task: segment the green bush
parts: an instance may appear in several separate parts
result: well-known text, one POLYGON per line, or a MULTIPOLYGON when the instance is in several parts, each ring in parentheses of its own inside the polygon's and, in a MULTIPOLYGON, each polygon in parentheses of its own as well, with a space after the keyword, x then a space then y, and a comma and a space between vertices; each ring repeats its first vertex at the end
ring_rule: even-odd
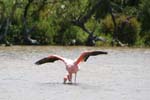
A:
POLYGON ((22 42, 22 36, 21 32, 22 30, 22 26, 20 25, 10 25, 8 32, 7 39, 8 41, 14 44, 21 44, 22 42))
POLYGON ((142 31, 150 31, 150 4, 149 0, 142 0, 142 2, 140 6, 140 10, 139 17, 142 23, 142 31))
POLYGON ((117 36, 120 41, 124 43, 128 43, 130 45, 134 45, 138 39, 140 30, 140 24, 137 20, 136 18, 132 18, 128 21, 127 22, 127 17, 125 16, 120 17, 117 21, 118 25, 118 35, 117 36), (124 28, 123 26, 122 30, 119 30, 119 29, 124 23, 124 28))
POLYGON ((146 36, 148 37, 145 37, 144 43, 146 46, 150 46, 150 36, 146 36))
POLYGON ((55 31, 54 26, 51 26, 50 22, 46 20, 42 20, 38 22, 35 27, 32 33, 31 34, 32 37, 38 40, 39 43, 42 44, 46 45, 47 44, 54 44, 54 40, 53 40, 55 33, 55 31))
MULTIPOLYGON (((116 36, 117 35, 116 37, 122 42, 130 45, 134 45, 136 42, 139 36, 140 28, 140 24, 137 20, 137 19, 133 17, 134 18, 129 19, 129 21, 127 21, 127 16, 123 15, 120 15, 122 16, 116 18, 117 28, 117 32, 116 36)), ((112 33, 114 29, 114 26, 110 15, 108 15, 103 21, 102 19, 101 28, 102 26, 102 31, 105 33, 112 33)))
POLYGON ((143 33, 146 35, 142 38, 144 38, 144 42, 145 46, 150 46, 150 32, 145 32, 147 33, 143 33))
POLYGON ((108 33, 113 33, 114 29, 114 25, 112 19, 110 15, 109 15, 105 17, 102 21, 100 26, 102 31, 102 32, 107 34, 108 33))
POLYGON ((87 35, 84 33, 80 33, 84 31, 80 31, 82 30, 74 26, 73 26, 71 27, 70 27, 66 29, 63 31, 56 33, 55 38, 55 43, 61 45, 83 45, 85 42, 87 35))

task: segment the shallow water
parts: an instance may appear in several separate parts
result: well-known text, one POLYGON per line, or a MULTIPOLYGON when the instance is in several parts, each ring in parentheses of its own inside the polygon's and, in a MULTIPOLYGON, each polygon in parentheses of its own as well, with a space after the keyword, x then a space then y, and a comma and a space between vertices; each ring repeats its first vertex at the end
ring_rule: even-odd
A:
POLYGON ((130 48, 111 48, 89 47, 74 47, 52 46, 19 46, 5 47, 1 46, 0 49, 0 100, 62 100, 60 99, 67 100, 85 100, 83 99, 90 100, 149 100, 150 96, 150 49, 130 48), (90 57, 86 63, 80 63, 81 68, 77 76, 77 83, 72 85, 68 84, 62 84, 63 80, 63 76, 66 74, 65 67, 63 63, 58 61, 59 62, 45 64, 40 66, 34 65, 34 62, 42 58, 51 54, 57 54, 69 58, 74 59, 79 56, 80 53, 86 50, 100 50, 107 51, 109 55, 102 55, 94 57, 90 57))

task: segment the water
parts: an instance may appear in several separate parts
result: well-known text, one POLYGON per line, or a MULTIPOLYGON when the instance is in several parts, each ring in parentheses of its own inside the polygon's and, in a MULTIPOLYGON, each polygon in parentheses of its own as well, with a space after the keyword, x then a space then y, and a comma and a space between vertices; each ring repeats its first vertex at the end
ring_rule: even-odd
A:
POLYGON ((90 100, 149 100, 150 96, 150 49, 130 48, 111 48, 89 47, 74 47, 52 46, 22 46, 2 47, 1 45, 0 50, 0 100, 62 100, 85 100, 83 99, 90 100), (35 65, 34 62, 42 58, 51 54, 57 54, 69 58, 74 59, 79 56, 81 52, 87 50, 100 50, 107 51, 109 55, 102 55, 94 57, 90 57, 86 63, 80 63, 81 69, 77 76, 77 84, 71 84, 73 85, 65 84, 67 85, 62 84, 63 80, 63 77, 66 73, 64 64, 62 62, 58 61, 54 63, 50 63, 39 66, 35 65))

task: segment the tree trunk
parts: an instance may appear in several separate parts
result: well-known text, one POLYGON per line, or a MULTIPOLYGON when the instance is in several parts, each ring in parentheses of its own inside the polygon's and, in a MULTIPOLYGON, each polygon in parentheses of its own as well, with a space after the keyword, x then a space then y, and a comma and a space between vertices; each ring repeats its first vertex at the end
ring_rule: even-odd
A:
POLYGON ((73 24, 79 27, 89 35, 86 42, 86 45, 90 46, 94 46, 96 41, 96 38, 98 37, 94 36, 95 27, 93 30, 94 31, 89 31, 85 26, 84 24, 86 23, 88 19, 90 19, 93 14, 94 14, 97 9, 102 3, 103 0, 98 0, 96 4, 90 9, 88 10, 86 14, 80 17, 76 20, 72 21, 73 24))
POLYGON ((117 37, 116 33, 117 35, 117 26, 114 14, 113 13, 111 5, 109 0, 107 0, 110 14, 111 14, 112 20, 114 25, 113 38, 112 42, 111 43, 113 47, 114 45, 114 43, 117 39, 118 41, 117 37))
POLYGON ((0 0, 1 7, 2 11, 1 9, 2 13, 1 11, 1 17, 0 30, 1 34, 0 35, 0 41, 3 42, 5 41, 5 33, 4 35, 5 32, 4 31, 6 27, 5 27, 7 22, 5 16, 4 12, 5 14, 5 5, 2 0, 1 2, 0 0))
POLYGON ((34 0, 28 0, 28 2, 26 6, 25 7, 24 13, 23 16, 23 40, 25 44, 32 45, 38 44, 38 42, 36 40, 32 39, 31 38, 29 34, 31 31, 32 30, 27 27, 27 17, 28 11, 30 6, 33 1, 34 0))

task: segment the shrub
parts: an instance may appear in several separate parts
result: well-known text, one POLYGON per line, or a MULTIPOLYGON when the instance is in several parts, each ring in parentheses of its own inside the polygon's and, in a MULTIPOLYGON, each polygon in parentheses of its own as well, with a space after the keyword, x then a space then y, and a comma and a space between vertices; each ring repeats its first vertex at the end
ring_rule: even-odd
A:
POLYGON ((148 37, 145 37, 144 43, 146 46, 150 46, 150 36, 146 36, 148 37))
POLYGON ((150 32, 145 32, 147 33, 143 33, 145 34, 144 38, 144 42, 145 46, 150 46, 150 32))
POLYGON ((137 20, 136 18, 132 18, 128 20, 127 21, 127 17, 125 16, 120 17, 117 21, 118 25, 118 34, 117 35, 118 39, 124 43, 129 43, 127 44, 131 45, 135 44, 138 38, 140 30, 140 24, 137 20), (120 29, 121 28, 123 29, 120 29))
POLYGON ((22 30, 22 26, 20 25, 10 25, 9 30, 7 37, 7 40, 14 44, 21 44, 22 42, 22 36, 21 32, 22 30))
MULTIPOLYGON (((133 17, 128 20, 127 19, 128 17, 124 15, 120 15, 122 16, 116 18, 117 28, 117 33, 116 35, 118 36, 116 36, 121 42, 126 43, 130 45, 136 44, 135 43, 137 40, 139 35, 140 29, 140 24, 137 20, 137 19, 133 17)), ((112 33, 114 29, 114 26, 110 15, 108 15, 103 21, 102 19, 101 28, 102 26, 102 31, 106 33, 112 33)))
POLYGON ((112 19, 110 15, 107 15, 109 16, 105 16, 107 17, 103 19, 100 26, 102 31, 103 32, 107 34, 108 33, 113 33, 114 29, 114 27, 112 19))
POLYGON ((42 20, 38 22, 35 27, 33 32, 31 34, 32 37, 38 40, 40 44, 45 44, 43 45, 49 44, 53 44, 54 43, 53 38, 55 34, 55 31, 54 26, 51 26, 50 22, 46 20, 42 20))
POLYGON ((150 10, 149 6, 150 8, 150 4, 149 0, 142 0, 142 2, 140 6, 140 10, 139 17, 142 23, 142 31, 150 31, 150 22, 149 24, 150 20, 150 10))
POLYGON ((65 45, 83 45, 85 43, 86 37, 87 37, 85 33, 80 33, 82 32, 84 31, 82 31, 78 28, 74 26, 70 26, 72 27, 69 27, 63 31, 59 31, 57 34, 56 32, 55 39, 56 44, 65 45))

